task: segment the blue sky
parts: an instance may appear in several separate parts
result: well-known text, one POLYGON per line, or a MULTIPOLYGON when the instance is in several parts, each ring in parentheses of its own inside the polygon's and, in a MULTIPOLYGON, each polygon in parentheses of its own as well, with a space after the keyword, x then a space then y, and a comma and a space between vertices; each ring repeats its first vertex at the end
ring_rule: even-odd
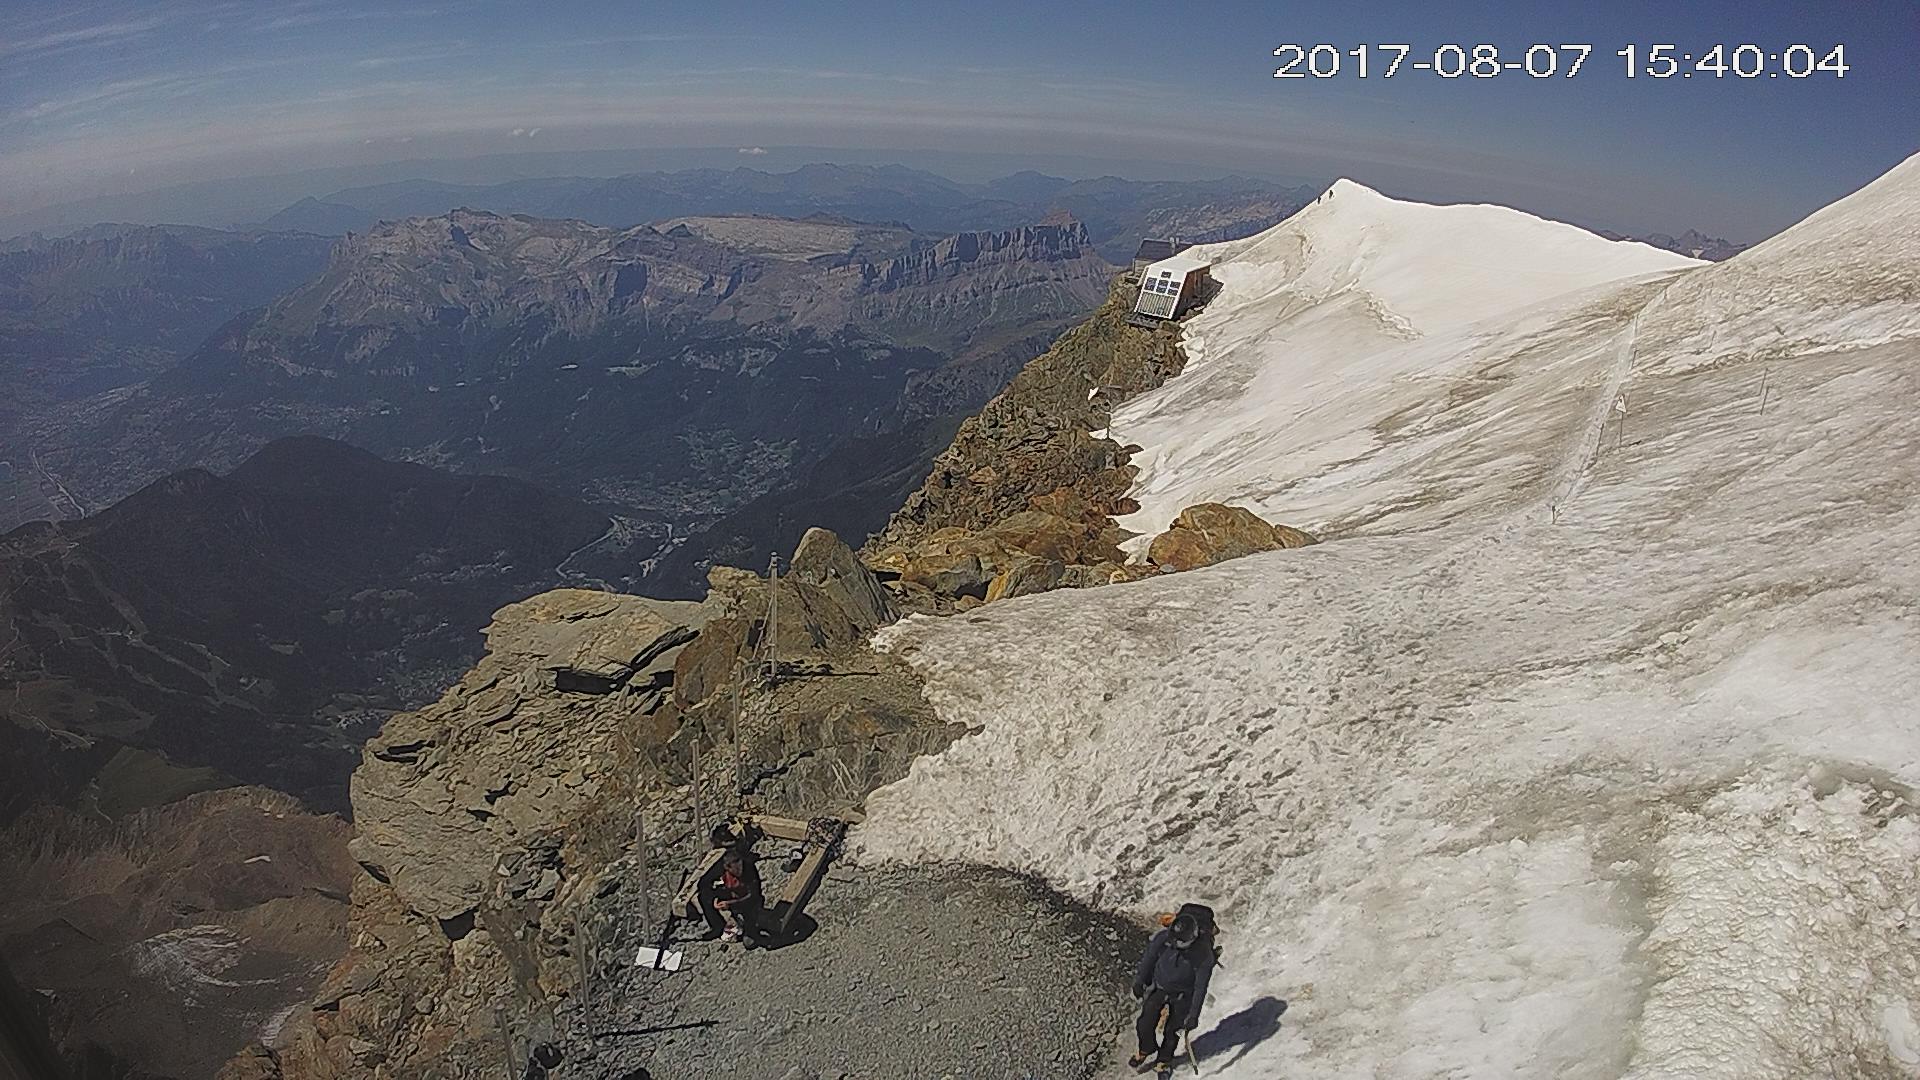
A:
POLYGON ((1238 172, 1310 180, 1345 175, 1404 197, 1502 202, 1583 223, 1640 230, 1698 228, 1744 240, 1769 234, 1920 150, 1920 4, 1672 3, 1549 4, 1015 3, 760 4, 514 3, 210 0, 146 3, 0 0, 0 215, 96 194, 145 190, 180 181, 400 160, 462 158, 513 152, 696 146, 799 146, 1031 156, 1037 165, 1077 158, 1127 163, 1132 174, 1238 172), (1575 79, 1448 80, 1406 70, 1394 79, 1273 80, 1274 46, 1409 42, 1417 59, 1438 44, 1492 42, 1513 55, 1532 42, 1593 44, 1586 69, 1575 79), (1614 49, 1670 41, 1693 53, 1715 44, 1846 46, 1846 78, 1627 80, 1614 49))

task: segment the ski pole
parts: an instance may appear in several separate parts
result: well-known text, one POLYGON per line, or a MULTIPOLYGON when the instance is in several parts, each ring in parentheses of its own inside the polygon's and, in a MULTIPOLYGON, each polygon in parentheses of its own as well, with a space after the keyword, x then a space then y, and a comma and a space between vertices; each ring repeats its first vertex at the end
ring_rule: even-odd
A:
POLYGON ((1186 1033, 1186 1050, 1191 1064, 1196 1075, 1200 1075, 1200 1068, 1197 1061, 1197 1056, 1193 1044, 1193 1033, 1190 1028, 1186 1033))

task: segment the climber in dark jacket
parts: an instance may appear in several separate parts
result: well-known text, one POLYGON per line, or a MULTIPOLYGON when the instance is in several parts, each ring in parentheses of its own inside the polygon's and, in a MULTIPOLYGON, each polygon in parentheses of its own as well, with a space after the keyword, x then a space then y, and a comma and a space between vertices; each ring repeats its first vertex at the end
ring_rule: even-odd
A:
POLYGON ((1157 1066, 1162 1073, 1171 1069, 1182 1032, 1190 1032, 1196 1027, 1216 960, 1211 938, 1194 914, 1184 911, 1166 928, 1154 934, 1136 969, 1133 985, 1134 997, 1142 999, 1142 1008, 1136 1027, 1139 1052, 1128 1061, 1136 1070, 1157 1055, 1157 1066), (1165 1017, 1164 1034, 1160 1033, 1163 1012, 1165 1017))
POLYGON ((729 942, 745 940, 750 947, 765 943, 766 929, 763 924, 764 895, 762 881, 751 849, 742 843, 730 847, 699 886, 698 898, 709 927, 708 940, 715 938, 729 942))

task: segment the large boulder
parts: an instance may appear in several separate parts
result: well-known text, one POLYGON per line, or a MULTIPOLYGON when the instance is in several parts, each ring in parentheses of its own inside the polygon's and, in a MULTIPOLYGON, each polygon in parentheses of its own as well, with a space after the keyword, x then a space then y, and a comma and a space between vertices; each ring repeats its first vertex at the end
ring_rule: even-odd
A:
POLYGON ((1304 546, 1317 542, 1311 535, 1295 528, 1270 524, 1245 508, 1218 503, 1203 503, 1184 509, 1167 530, 1150 543, 1148 561, 1163 569, 1185 571, 1256 553, 1304 546))
POLYGON ((983 598, 989 579, 980 557, 971 553, 930 553, 909 558, 900 578, 907 583, 921 586, 935 593, 953 597, 970 595, 983 598))
POLYGON ((1120 561, 1123 557, 1118 550, 1103 542, 1101 534, 1106 524, 1071 520, 1045 511, 1029 510, 1010 515, 989 528, 987 533, 1010 548, 1026 554, 1065 563, 1090 563, 1102 561, 1120 561))
POLYGON ((791 563, 791 576, 819 588, 838 604, 851 620, 863 629, 870 630, 894 621, 900 614, 891 597, 875 576, 837 535, 826 529, 815 527, 805 533, 794 553, 791 563))
POLYGON ((672 666, 671 651, 691 639, 712 612, 700 603, 660 600, 580 589, 560 589, 503 608, 488 631, 489 648, 498 655, 546 672, 564 689, 571 684, 587 684, 593 689, 608 689, 628 683, 649 670, 672 666))
POLYGON ((1060 561, 1032 556, 1021 556, 993 578, 984 597, 988 602, 1047 591, 1060 587, 1067 567, 1060 561))
POLYGON ((716 566, 709 570, 709 603, 715 605, 725 618, 744 620, 737 634, 755 656, 764 656, 769 602, 774 604, 775 625, 771 628, 777 655, 783 662, 812 653, 839 655, 861 648, 873 629, 854 617, 830 591, 791 574, 783 574, 771 589, 766 578, 735 568, 716 566))

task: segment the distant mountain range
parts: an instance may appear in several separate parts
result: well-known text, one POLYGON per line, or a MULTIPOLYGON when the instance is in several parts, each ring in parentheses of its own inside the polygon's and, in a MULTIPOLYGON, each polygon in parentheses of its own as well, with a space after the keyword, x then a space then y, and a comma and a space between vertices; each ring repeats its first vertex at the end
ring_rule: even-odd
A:
POLYGON ((1320 193, 1316 186, 1291 187, 1241 176, 1205 181, 1134 181, 1111 176, 1077 181, 1026 170, 982 184, 962 184, 932 173, 904 167, 815 164, 779 174, 746 168, 639 173, 610 178, 556 177, 477 186, 413 181, 345 189, 320 198, 306 198, 268 218, 263 227, 336 235, 369 229, 378 221, 444 214, 459 207, 580 220, 617 229, 686 215, 753 214, 793 217, 826 214, 873 222, 898 221, 921 233, 1007 229, 1063 211, 1083 223, 1098 254, 1115 263, 1129 258, 1142 235, 1173 236, 1199 243, 1250 235, 1283 219, 1320 193))
POLYGON ((97 502, 172 467, 230 467, 273 438, 302 431, 329 435, 388 455, 469 471, 521 476, 619 511, 641 536, 685 531, 788 481, 845 438, 889 431, 911 416, 966 411, 997 390, 1009 373, 1103 295, 1114 269, 1091 250, 1084 227, 1069 220, 939 238, 830 220, 697 219, 619 230, 566 221, 461 211, 383 225, 343 241, 320 276, 224 329, 190 357, 47 438, 62 474, 85 478, 97 502))
MULTIPOLYGON (((1195 244, 1237 238, 1269 228, 1307 204, 1324 189, 1317 185, 1290 186, 1236 175, 1208 181, 1140 181, 1111 176, 1073 180, 1029 170, 979 184, 963 184, 929 172, 905 167, 817 164, 779 173, 744 168, 638 173, 609 178, 558 177, 473 185, 417 180, 342 189, 326 196, 304 198, 268 218, 261 227, 334 235, 367 230, 380 221, 441 214, 460 207, 581 220, 618 228, 684 215, 747 213, 791 217, 826 214, 873 222, 898 221, 925 233, 1001 228, 1065 211, 1084 224, 1097 251, 1111 262, 1125 262, 1142 236, 1175 237, 1195 244)), ((1689 230, 1677 236, 1659 232, 1633 236, 1600 230, 1608 239, 1632 239, 1693 257, 1719 261, 1749 247, 1689 230)))
MULTIPOLYGON (((1249 235, 1288 216, 1317 192, 1241 178, 1200 181, 1070 180, 1029 170, 975 185, 900 166, 811 165, 780 173, 741 168, 526 180, 476 187, 417 181, 347 189, 289 207, 258 231, 98 226, 55 240, 29 236, 0 244, 0 358, 18 390, 0 405, 0 527, 96 510, 173 468, 229 468, 272 438, 308 430, 365 444, 378 452, 457 468, 522 476, 610 507, 634 521, 627 538, 580 561, 618 581, 650 576, 655 589, 696 589, 708 552, 790 548, 782 506, 825 502, 847 513, 826 515, 851 536, 876 526, 926 463, 937 433, 999 391, 1013 371, 1104 296, 1104 277, 1148 234, 1201 242, 1249 235), (330 238, 285 227, 355 234, 329 261, 330 238), (671 534, 676 546, 657 563, 645 557, 671 534)), ((1737 248, 1690 232, 1647 241, 1710 258, 1737 248)))
POLYGON ((1736 244, 1723 239, 1708 236, 1696 230, 1690 229, 1678 236, 1658 232, 1634 237, 1601 229, 1599 235, 1612 240, 1632 239, 1668 251, 1710 261, 1723 261, 1753 246, 1749 244, 1736 244))

